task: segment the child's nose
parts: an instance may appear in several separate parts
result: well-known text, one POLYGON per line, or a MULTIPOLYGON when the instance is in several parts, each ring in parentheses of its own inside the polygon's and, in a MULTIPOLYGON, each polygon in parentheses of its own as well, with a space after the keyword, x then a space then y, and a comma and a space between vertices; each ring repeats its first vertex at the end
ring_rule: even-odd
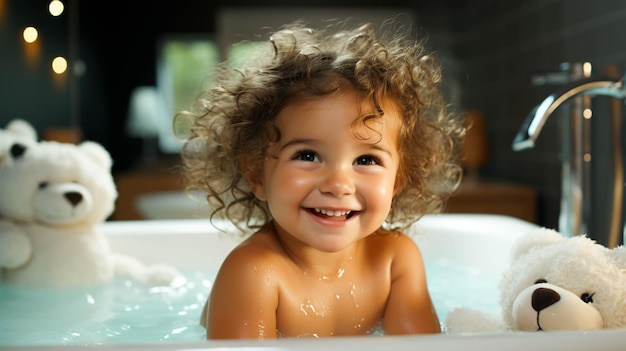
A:
POLYGON ((320 192, 327 194, 331 194, 335 196, 341 196, 353 194, 355 191, 355 186, 349 169, 339 168, 329 169, 320 185, 320 192))

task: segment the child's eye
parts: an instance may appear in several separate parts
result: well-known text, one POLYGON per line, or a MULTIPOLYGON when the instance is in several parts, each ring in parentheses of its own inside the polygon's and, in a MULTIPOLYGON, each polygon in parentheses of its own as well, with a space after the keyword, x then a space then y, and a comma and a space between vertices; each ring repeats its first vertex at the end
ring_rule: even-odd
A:
POLYGON ((318 155, 313 151, 307 150, 303 150, 305 151, 301 151, 297 152, 293 159, 297 160, 311 162, 318 162, 320 161, 318 155))
POLYGON ((381 163, 380 159, 374 156, 368 155, 362 155, 364 156, 360 156, 354 161, 355 165, 380 165, 381 163))

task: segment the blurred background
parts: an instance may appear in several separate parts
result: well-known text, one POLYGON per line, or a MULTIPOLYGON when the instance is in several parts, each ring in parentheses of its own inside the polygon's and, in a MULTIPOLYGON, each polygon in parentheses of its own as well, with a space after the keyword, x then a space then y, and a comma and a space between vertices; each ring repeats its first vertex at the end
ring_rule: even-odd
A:
MULTIPOLYGON (((615 69, 620 73, 626 57, 626 45, 621 34, 626 32, 626 3, 621 0, 411 0, 361 1, 199 0, 152 1, 129 0, 120 2, 67 0, 0 0, 0 129, 16 117, 32 122, 41 138, 72 141, 91 140, 101 143, 112 155, 120 196, 113 219, 150 218, 150 195, 158 195, 172 203, 171 195, 182 188, 176 169, 179 142, 171 135, 171 119, 174 112, 188 107, 200 87, 210 82, 210 68, 221 59, 244 60, 254 41, 265 39, 265 34, 294 19, 304 19, 313 27, 323 25, 325 20, 351 17, 353 22, 370 21, 377 23, 394 16, 415 29, 416 37, 428 37, 428 46, 442 60, 446 82, 443 88, 453 110, 466 113, 473 124, 465 149, 466 180, 446 209, 450 212, 479 212, 508 214, 546 226, 557 227, 561 197, 562 153, 560 121, 554 118, 546 123, 534 149, 517 152, 512 150, 511 143, 529 112, 548 95, 569 79, 568 75, 574 64, 587 62, 600 69, 615 69), (234 45, 242 40, 252 41, 247 44, 234 45)), ((170 208, 164 216, 178 217, 170 208)))

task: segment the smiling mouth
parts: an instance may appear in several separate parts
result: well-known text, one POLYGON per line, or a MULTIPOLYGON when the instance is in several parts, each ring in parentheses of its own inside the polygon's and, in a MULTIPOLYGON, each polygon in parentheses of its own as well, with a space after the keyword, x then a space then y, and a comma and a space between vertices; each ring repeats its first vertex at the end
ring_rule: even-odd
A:
POLYGON ((339 219, 348 219, 352 217, 356 213, 359 211, 343 210, 333 210, 318 208, 310 208, 310 212, 319 217, 341 220, 339 219))

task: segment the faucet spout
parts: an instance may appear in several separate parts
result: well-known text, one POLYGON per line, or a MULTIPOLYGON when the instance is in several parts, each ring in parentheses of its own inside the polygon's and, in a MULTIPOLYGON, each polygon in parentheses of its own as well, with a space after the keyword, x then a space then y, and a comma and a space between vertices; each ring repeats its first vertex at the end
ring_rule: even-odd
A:
POLYGON ((624 85, 624 78, 616 81, 612 79, 601 77, 580 79, 571 83, 558 90, 544 99, 541 103, 534 108, 524 121, 513 141, 512 147, 514 151, 518 151, 533 148, 538 137, 544 125, 552 113, 562 104, 571 98, 578 95, 607 96, 622 99, 626 98, 626 91, 624 85))
POLYGON ((559 141, 561 166, 560 212, 558 218, 558 228, 565 236, 588 235, 595 240, 611 248, 623 243, 626 236, 626 197, 624 156, 626 147, 622 137, 624 131, 622 122, 626 92, 624 69, 626 66, 605 65, 604 70, 610 76, 600 76, 582 77, 591 72, 591 64, 586 62, 569 65, 561 71, 571 81, 555 91, 534 108, 524 121, 512 143, 512 150, 519 151, 533 148, 543 128, 550 116, 555 114, 562 118, 559 122, 561 137, 559 141), (560 105, 565 105, 562 112, 557 114, 560 105), (609 99, 593 99, 589 97, 609 97, 609 99))

